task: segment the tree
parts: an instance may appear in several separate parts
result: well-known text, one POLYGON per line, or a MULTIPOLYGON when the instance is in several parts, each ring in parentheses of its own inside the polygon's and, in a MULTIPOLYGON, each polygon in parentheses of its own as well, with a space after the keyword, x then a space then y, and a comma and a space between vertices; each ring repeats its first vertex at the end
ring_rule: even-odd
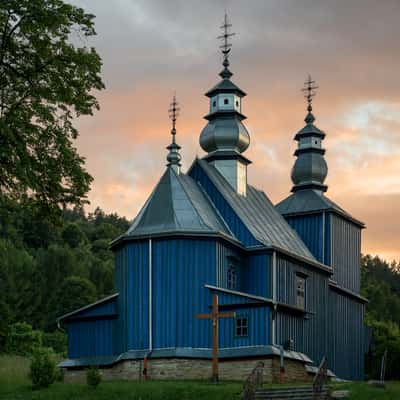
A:
POLYGON ((75 276, 72 276, 65 279, 60 289, 59 298, 60 307, 59 312, 59 316, 89 304, 96 300, 96 289, 93 283, 88 280, 87 279, 75 276))
POLYGON ((100 90, 105 88, 100 76, 101 60, 95 49, 87 46, 87 39, 95 34, 93 16, 82 9, 59 0, 2 0, 0 4, 0 195, 6 198, 20 199, 29 196, 47 210, 54 211, 69 204, 84 204, 92 179, 84 166, 84 160, 73 145, 78 133, 72 122, 74 117, 81 115, 90 115, 100 106, 93 93, 94 89, 100 90))

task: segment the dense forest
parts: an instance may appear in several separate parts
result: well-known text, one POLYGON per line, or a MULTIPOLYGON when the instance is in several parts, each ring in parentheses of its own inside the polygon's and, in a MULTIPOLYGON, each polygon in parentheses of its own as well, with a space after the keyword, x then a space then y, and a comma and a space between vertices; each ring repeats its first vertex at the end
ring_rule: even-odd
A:
MULTIPOLYGON (((65 209, 57 220, 48 219, 28 201, 19 204, 9 201, 6 207, 1 208, 0 227, 0 345, 4 345, 8 327, 17 322, 28 322, 34 329, 50 332, 56 331, 56 317, 106 296, 114 291, 114 266, 113 255, 109 248, 110 242, 128 229, 129 223, 127 219, 114 214, 107 214, 98 208, 92 213, 85 213, 83 207, 78 206, 73 209, 65 209)), ((368 375, 375 376, 379 373, 379 361, 384 351, 388 349, 388 377, 399 377, 396 366, 400 361, 400 263, 389 263, 379 258, 367 255, 362 258, 361 268, 362 278, 362 294, 369 299, 366 309, 366 324, 371 327, 371 345, 366 359, 368 375)))

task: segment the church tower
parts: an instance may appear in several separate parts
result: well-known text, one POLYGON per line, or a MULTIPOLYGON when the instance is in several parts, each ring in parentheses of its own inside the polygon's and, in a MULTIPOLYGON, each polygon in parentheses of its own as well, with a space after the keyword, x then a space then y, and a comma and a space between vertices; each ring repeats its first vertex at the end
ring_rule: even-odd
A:
POLYGON ((305 83, 303 90, 308 104, 307 113, 305 120, 306 124, 301 130, 297 132, 294 138, 299 144, 294 154, 297 158, 291 172, 293 186, 291 190, 294 193, 275 206, 302 239, 317 260, 331 267, 333 272, 333 280, 339 285, 358 294, 360 287, 360 274, 361 230, 365 227, 363 223, 356 219, 325 195, 328 187, 325 182, 328 171, 327 163, 324 158, 325 151, 322 147, 322 142, 326 134, 314 125, 315 118, 312 112, 312 102, 317 87, 310 75, 305 83))
POLYGON ((242 122, 246 117, 242 113, 242 100, 246 93, 233 83, 230 78, 234 75, 229 69, 229 55, 231 48, 231 44, 227 40, 235 34, 228 31, 231 26, 228 20, 227 14, 225 14, 224 24, 221 27, 223 34, 218 38, 224 40, 221 46, 223 57, 223 69, 219 74, 222 80, 205 94, 210 100, 209 114, 204 117, 208 122, 200 134, 200 144, 203 150, 208 153, 204 158, 220 172, 236 192, 241 195, 246 196, 247 180, 247 165, 251 162, 241 154, 248 148, 250 141, 250 136, 246 128, 242 122))

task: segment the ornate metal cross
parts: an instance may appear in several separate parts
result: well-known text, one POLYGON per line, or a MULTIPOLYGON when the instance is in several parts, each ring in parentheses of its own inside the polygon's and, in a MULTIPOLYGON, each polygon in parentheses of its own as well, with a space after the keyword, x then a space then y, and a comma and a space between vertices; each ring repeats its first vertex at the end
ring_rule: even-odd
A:
POLYGON ((219 334, 218 330, 219 318, 233 318, 237 315, 233 312, 220 313, 218 309, 218 295, 213 295, 212 313, 202 314, 197 314, 196 317, 198 319, 212 319, 213 337, 213 349, 212 356, 213 354, 212 373, 212 378, 213 382, 218 382, 219 378, 218 373, 218 344, 219 334))
POLYGON ((309 73, 308 78, 304 83, 304 87, 305 88, 301 89, 304 93, 304 96, 307 100, 309 107, 311 109, 312 99, 316 94, 316 89, 319 87, 315 84, 317 83, 313 80, 312 79, 310 74, 309 73))
POLYGON ((224 56, 224 59, 227 60, 230 49, 232 46, 232 44, 228 42, 229 37, 230 37, 236 34, 228 31, 230 27, 231 29, 232 25, 233 24, 229 23, 229 22, 227 13, 225 11, 224 21, 223 25, 220 27, 223 31, 222 35, 218 36, 218 39, 221 39, 223 42, 221 46, 220 47, 224 56))

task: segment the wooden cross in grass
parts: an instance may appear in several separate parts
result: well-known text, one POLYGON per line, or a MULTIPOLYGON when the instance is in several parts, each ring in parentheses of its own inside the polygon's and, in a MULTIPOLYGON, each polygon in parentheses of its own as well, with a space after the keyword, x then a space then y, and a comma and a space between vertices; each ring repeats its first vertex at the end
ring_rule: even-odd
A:
POLYGON ((212 368, 212 381, 217 383, 219 379, 218 374, 218 340, 219 336, 218 329, 219 318, 231 318, 236 316, 234 312, 219 313, 218 306, 218 297, 215 293, 213 296, 212 313, 202 314, 197 314, 196 317, 198 319, 212 319, 213 337, 213 349, 212 353, 213 357, 212 368))

